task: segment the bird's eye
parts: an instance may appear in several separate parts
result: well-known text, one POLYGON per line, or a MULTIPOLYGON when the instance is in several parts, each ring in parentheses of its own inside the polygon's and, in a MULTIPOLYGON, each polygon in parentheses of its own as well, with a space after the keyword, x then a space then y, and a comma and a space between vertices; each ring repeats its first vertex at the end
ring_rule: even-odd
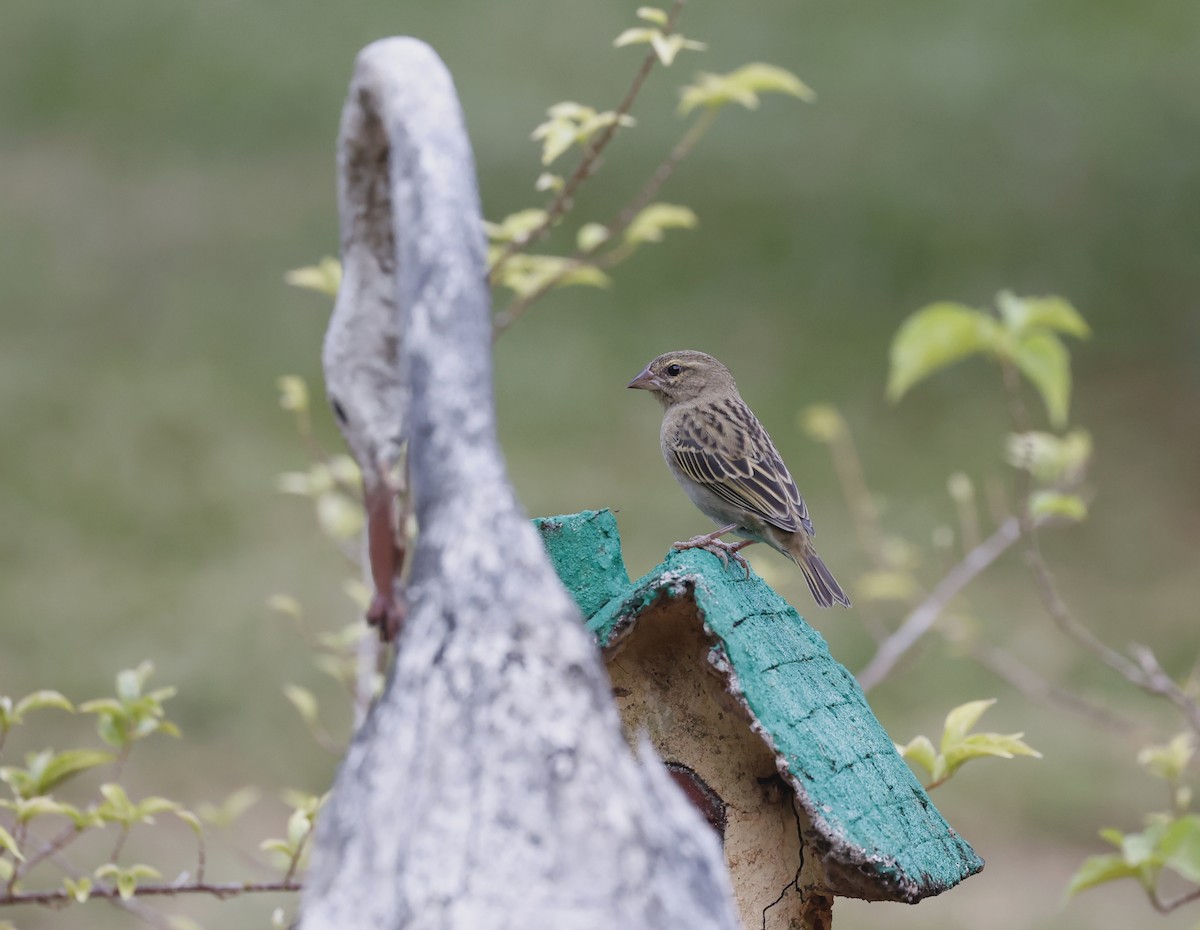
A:
POLYGON ((330 401, 333 412, 338 421, 343 425, 348 425, 348 417, 343 407, 336 398, 331 398, 330 401))
POLYGON ((666 367, 665 372, 668 376, 675 377, 682 373, 682 366, 676 363, 673 363, 666 367))

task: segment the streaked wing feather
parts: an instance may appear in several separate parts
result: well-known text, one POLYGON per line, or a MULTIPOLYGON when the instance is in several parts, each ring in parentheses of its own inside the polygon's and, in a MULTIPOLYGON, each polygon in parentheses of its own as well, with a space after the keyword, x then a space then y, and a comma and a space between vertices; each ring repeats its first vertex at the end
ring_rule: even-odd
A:
POLYGON ((682 418, 671 445, 675 461, 684 473, 730 504, 750 511, 768 523, 788 532, 794 532, 802 526, 812 536, 813 530, 807 508, 791 476, 768 435, 752 412, 739 400, 699 408, 682 418))

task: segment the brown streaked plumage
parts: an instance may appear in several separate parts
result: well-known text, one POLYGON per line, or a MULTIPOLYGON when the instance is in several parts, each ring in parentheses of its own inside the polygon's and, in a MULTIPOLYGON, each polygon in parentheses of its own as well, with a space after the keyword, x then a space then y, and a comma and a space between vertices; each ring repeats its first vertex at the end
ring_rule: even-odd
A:
POLYGON ((811 541, 815 533, 806 504, 766 430, 740 396, 732 375, 720 361, 700 351, 680 350, 655 357, 627 387, 650 390, 665 408, 659 440, 669 469, 695 505, 721 527, 718 531, 675 544, 676 548, 706 548, 725 560, 732 557, 750 571, 739 550, 756 542, 765 542, 794 561, 802 570, 817 604, 827 607, 835 603, 850 606, 849 599, 816 552, 811 541), (744 538, 742 542, 730 545, 717 539, 729 531, 744 538))

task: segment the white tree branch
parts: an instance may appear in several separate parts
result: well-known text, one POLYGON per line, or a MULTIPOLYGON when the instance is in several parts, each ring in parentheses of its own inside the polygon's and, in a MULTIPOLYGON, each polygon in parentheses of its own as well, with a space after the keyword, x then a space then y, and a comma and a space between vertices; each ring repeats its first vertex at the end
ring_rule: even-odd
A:
POLYGON ((343 261, 358 308, 339 297, 341 344, 332 354, 354 367, 357 351, 379 358, 393 350, 387 393, 369 401, 387 406, 374 434, 394 435, 403 423, 419 534, 413 555, 408 616, 385 693, 355 738, 318 824, 312 868, 302 902, 301 930, 412 928, 600 928, 730 930, 738 925, 717 840, 646 748, 636 760, 624 741, 601 659, 507 481, 495 433, 484 246, 471 152, 451 79, 434 52, 413 38, 375 42, 360 54, 345 107, 341 137, 343 261), (375 321, 359 331, 397 337, 390 347, 353 339, 357 312, 375 321), (390 309, 395 324, 380 323, 379 309, 390 309), (390 291, 379 283, 393 271, 390 291))

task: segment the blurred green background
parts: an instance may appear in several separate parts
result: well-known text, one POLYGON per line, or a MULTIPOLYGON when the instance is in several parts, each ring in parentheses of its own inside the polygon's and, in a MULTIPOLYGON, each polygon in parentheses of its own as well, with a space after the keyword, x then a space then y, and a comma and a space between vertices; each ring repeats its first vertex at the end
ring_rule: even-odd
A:
MULTIPOLYGON (((1007 419, 996 373, 979 362, 937 377, 892 409, 882 400, 888 340, 905 315, 936 298, 985 305, 1000 288, 1068 296, 1095 327, 1093 341, 1073 346, 1077 379, 1072 420, 1095 435, 1092 519, 1045 540, 1069 601, 1110 642, 1145 641, 1180 675, 1196 660, 1200 474, 1200 8, 1177 0, 1102 0, 719 4, 692 0, 683 31, 711 46, 656 74, 579 207, 579 220, 610 218, 684 128, 674 112, 677 88, 699 69, 725 71, 755 59, 790 68, 819 92, 815 106, 771 97, 757 113, 728 111, 660 196, 698 212, 702 226, 638 253, 608 290, 557 291, 499 342, 496 397, 513 480, 532 515, 610 505, 619 517, 632 574, 649 569, 672 541, 706 529, 660 462, 657 404, 623 386, 653 354, 679 347, 705 348, 726 361, 792 467, 814 513, 823 555, 845 583, 865 567, 827 453, 798 430, 795 414, 810 402, 832 401, 848 418, 891 531, 922 546, 953 517, 945 477, 960 468, 980 482, 1007 478, 1000 458, 1007 419)), ((539 204, 537 149, 527 136, 551 103, 568 98, 607 109, 621 96, 643 51, 610 47, 636 5, 517 0, 493 4, 253 1, 188 4, 117 0, 5 0, 0 26, 0 397, 0 694, 53 686, 77 701, 109 692, 115 671, 152 658, 186 739, 155 738, 136 751, 127 778, 133 792, 165 794, 193 804, 254 782, 269 795, 214 853, 216 877, 267 877, 237 852, 283 830, 277 786, 324 790, 336 761, 313 745, 280 688, 298 681, 319 692, 333 728, 345 725, 336 690, 315 672, 294 628, 263 606, 275 591, 298 597, 315 624, 336 628, 354 615, 340 587, 347 568, 315 528, 310 507, 273 489, 277 472, 306 466, 307 454, 277 402, 275 377, 296 372, 320 394, 319 349, 329 302, 283 286, 282 272, 337 250, 333 141, 355 51, 374 38, 407 32, 432 42, 453 70, 473 138, 488 217, 539 204)), ((1062 889, 1104 825, 1136 829, 1141 812, 1164 806, 1163 788, 1133 763, 1137 743, 1027 700, 934 642, 871 699, 895 739, 936 732, 950 705, 998 695, 986 725, 1024 732, 1046 759, 976 763, 934 796, 940 808, 989 863, 982 875, 919 908, 839 902, 838 927, 1002 928, 1191 927, 1197 911, 1155 918, 1132 884, 1094 891, 1063 905, 1062 889)), ((1051 629, 1015 555, 973 587, 962 610, 1041 673, 1171 729, 1173 719, 1083 658, 1051 629)), ((8 763, 26 749, 94 741, 89 722, 49 712, 5 749, 8 763)), ((842 662, 860 668, 872 646, 854 612, 813 616, 842 662)), ((180 903, 208 926, 263 927, 275 900, 180 903)), ((19 927, 127 926, 131 917, 95 904, 84 911, 18 913, 19 927)), ((811 613, 800 575, 769 553, 754 556, 791 601, 811 613)), ((189 867, 188 831, 169 827, 145 857, 189 867)), ((317 428, 331 448, 338 444, 323 406, 317 428)))

